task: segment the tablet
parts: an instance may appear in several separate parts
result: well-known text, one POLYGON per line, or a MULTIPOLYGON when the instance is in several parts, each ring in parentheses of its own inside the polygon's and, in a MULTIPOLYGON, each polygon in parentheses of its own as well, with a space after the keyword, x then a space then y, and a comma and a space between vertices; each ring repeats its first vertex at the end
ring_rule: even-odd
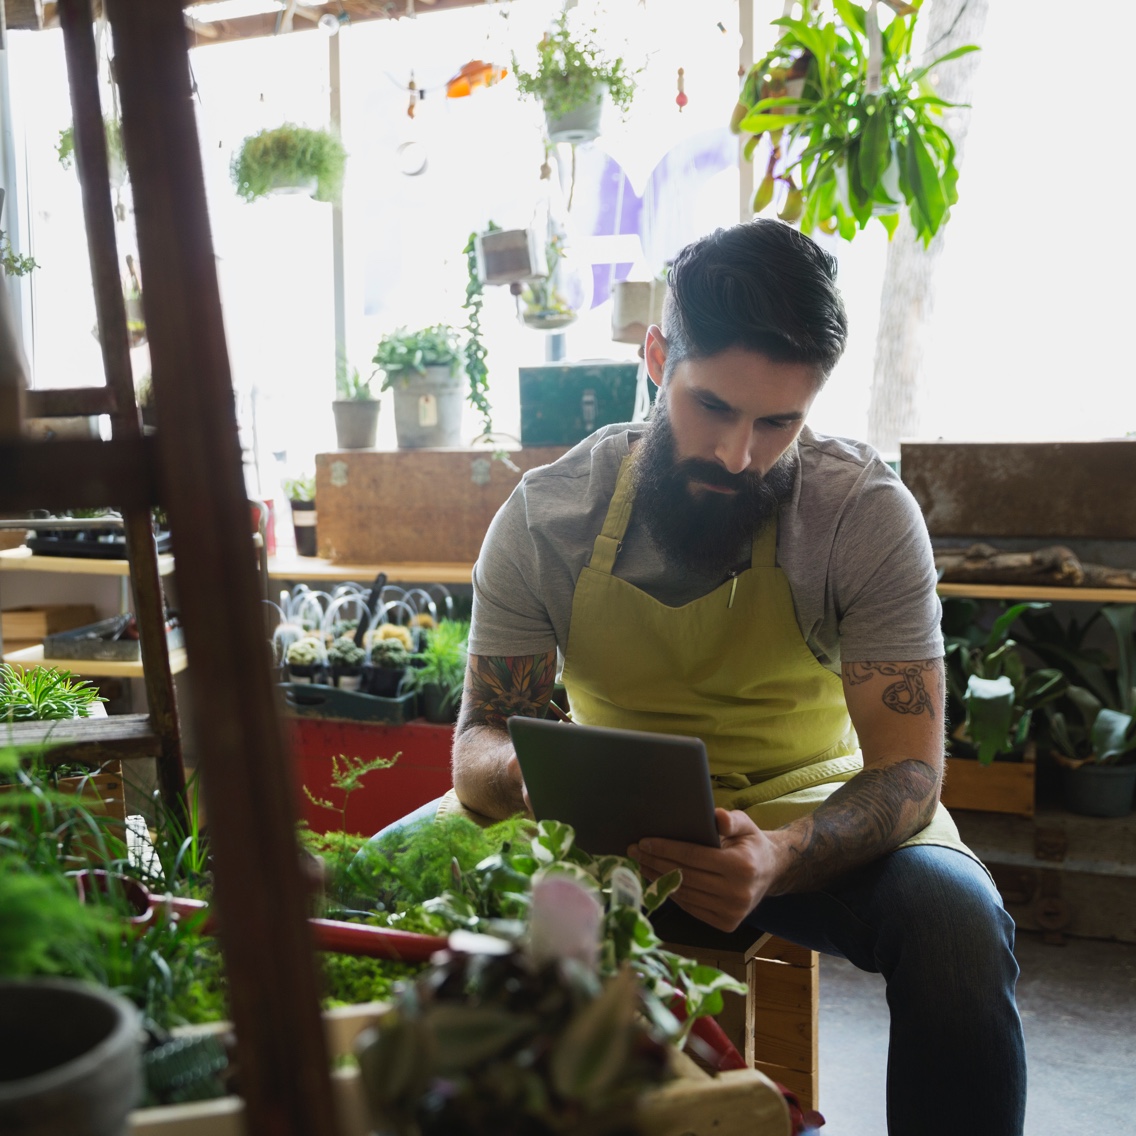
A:
POLYGON ((589 726, 515 716, 508 719, 508 728, 536 818, 559 820, 574 827, 578 847, 594 855, 626 855, 628 846, 647 836, 662 837, 713 847, 720 847, 705 746, 699 738, 589 726))

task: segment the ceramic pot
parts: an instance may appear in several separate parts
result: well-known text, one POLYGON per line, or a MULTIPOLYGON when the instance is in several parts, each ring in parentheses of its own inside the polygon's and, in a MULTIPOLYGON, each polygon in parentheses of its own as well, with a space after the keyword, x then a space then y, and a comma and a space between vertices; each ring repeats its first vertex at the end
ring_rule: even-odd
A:
POLYGON ((291 507, 297 554, 301 556, 309 556, 313 557, 317 555, 317 517, 315 501, 298 501, 292 500, 291 507))
POLYGON ((1062 768, 1062 794, 1065 807, 1077 814, 1100 817, 1122 817, 1132 812, 1134 795, 1136 791, 1136 764, 1108 765, 1089 762, 1075 768, 1062 768))
POLYGON ((376 437, 380 401, 373 399, 353 399, 351 400, 334 400, 332 406, 336 429, 337 445, 339 449, 367 449, 374 448, 376 437))
POLYGON ((105 990, 66 978, 0 982, 0 1059, 4 1072, 0 1084, 0 1132, 32 1136, 122 1136, 127 1132, 128 1114, 141 1095, 142 1079, 139 1051, 140 1024, 137 1010, 124 999, 105 990))
POLYGON ((546 117, 548 137, 552 143, 563 143, 578 144, 594 140, 600 134, 600 124, 603 107, 602 91, 597 89, 595 98, 584 106, 558 118, 546 117))
POLYGON ((404 373, 393 381, 391 388, 394 398, 397 441, 400 449, 454 447, 460 446, 461 419, 465 380, 463 373, 452 374, 448 367, 425 367, 425 375, 414 372, 404 373))

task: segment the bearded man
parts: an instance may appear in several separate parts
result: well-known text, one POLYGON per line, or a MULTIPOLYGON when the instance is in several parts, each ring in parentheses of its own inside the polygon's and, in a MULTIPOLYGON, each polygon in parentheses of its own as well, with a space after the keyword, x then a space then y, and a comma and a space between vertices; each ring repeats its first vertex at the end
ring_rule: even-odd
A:
POLYGON ((700 736, 709 754, 721 848, 646 838, 630 851, 650 879, 678 867, 684 876, 674 901, 720 931, 746 924, 883 974, 891 1015, 887 1110, 891 1136, 1010 1136, 1023 1130, 1026 1063, 1015 997, 1013 926, 987 873, 965 846, 938 799, 943 773, 944 670, 933 554, 919 507, 893 472, 867 444, 813 434, 805 424, 811 405, 844 350, 847 326, 833 259, 808 238, 780 222, 759 219, 698 240, 680 252, 671 269, 663 327, 651 326, 644 343, 647 372, 660 391, 650 423, 605 427, 549 466, 528 472, 492 523, 475 569, 469 667, 453 753, 454 792, 461 807, 479 817, 501 818, 527 809, 523 780, 504 724, 510 714, 544 716, 559 672, 577 723, 700 736))

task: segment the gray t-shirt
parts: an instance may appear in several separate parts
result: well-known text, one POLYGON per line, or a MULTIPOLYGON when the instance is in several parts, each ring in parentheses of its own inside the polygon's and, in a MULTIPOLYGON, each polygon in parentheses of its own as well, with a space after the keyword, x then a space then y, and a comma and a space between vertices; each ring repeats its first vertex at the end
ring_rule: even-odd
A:
MULTIPOLYGON (((913 496, 875 451, 865 443, 815 434, 805 427, 796 444, 797 474, 791 494, 778 511, 777 563, 787 575, 802 636, 820 662, 837 673, 843 662, 901 661, 941 657, 943 651, 934 562, 925 523, 913 496)), ((621 463, 644 424, 606 426, 554 463, 528 472, 492 521, 473 572, 474 601, 470 653, 487 656, 539 655, 557 647, 562 657, 567 642, 575 584, 603 525, 621 463)), ((674 571, 654 546, 633 512, 613 573, 670 606, 679 606, 707 594, 729 577, 728 569, 715 576, 674 571)))

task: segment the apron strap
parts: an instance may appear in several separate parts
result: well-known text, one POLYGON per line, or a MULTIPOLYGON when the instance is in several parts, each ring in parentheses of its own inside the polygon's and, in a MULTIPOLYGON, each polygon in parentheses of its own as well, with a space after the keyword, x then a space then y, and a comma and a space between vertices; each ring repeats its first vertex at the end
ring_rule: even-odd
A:
POLYGON ((595 540, 589 567, 604 574, 611 574, 630 520, 634 497, 634 454, 630 453, 622 461, 613 495, 602 530, 595 540))

